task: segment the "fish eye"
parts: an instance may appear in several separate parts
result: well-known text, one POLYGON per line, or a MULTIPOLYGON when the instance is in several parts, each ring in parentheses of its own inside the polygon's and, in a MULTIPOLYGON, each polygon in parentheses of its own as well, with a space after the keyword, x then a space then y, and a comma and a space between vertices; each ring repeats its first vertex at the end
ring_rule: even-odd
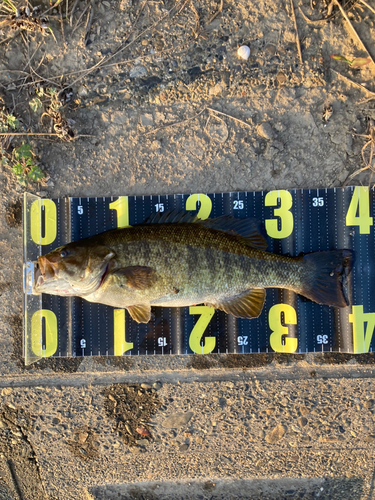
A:
POLYGON ((60 257, 63 258, 67 257, 69 255, 69 251, 68 250, 64 250, 60 252, 60 257))

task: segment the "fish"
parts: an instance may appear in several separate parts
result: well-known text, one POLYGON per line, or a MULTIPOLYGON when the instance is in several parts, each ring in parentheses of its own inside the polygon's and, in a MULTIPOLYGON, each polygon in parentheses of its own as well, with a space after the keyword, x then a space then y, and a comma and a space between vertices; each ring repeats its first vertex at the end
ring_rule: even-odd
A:
POLYGON ((349 305, 348 290, 348 280, 355 257, 353 250, 345 249, 308 253, 294 257, 266 252, 267 243, 257 220, 251 218, 239 219, 227 215, 212 219, 202 220, 188 212, 175 211, 154 214, 142 223, 130 227, 114 229, 61 246, 38 258, 34 293, 46 293, 56 295, 80 297, 90 302, 104 304, 117 308, 125 308, 137 323, 148 323, 151 318, 151 306, 170 307, 184 307, 200 304, 213 307, 235 317, 252 319, 259 316, 264 306, 267 288, 279 288, 291 290, 319 304, 342 308, 349 305))

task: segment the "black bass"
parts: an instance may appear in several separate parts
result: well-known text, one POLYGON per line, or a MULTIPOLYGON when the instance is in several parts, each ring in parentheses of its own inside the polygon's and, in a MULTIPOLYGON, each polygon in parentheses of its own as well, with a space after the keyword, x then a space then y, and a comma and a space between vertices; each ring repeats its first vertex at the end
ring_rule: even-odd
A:
POLYGON ((304 296, 315 302, 335 307, 345 307, 349 303, 346 290, 347 279, 355 257, 351 250, 338 250, 319 252, 293 257, 276 255, 265 251, 267 244, 254 219, 235 219, 229 216, 224 216, 214 219, 200 220, 188 213, 175 211, 164 214, 156 214, 143 223, 132 227, 111 230, 58 248, 38 259, 39 269, 35 292, 81 297, 89 301, 127 309, 136 322, 149 322, 151 315, 151 306, 182 307, 203 303, 240 318, 257 318, 263 309, 267 288, 286 288, 304 296))

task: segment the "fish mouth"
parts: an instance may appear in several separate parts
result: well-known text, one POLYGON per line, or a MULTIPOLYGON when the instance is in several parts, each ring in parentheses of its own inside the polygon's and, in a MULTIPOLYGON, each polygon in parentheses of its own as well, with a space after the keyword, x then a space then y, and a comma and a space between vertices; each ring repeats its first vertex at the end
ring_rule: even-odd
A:
POLYGON ((47 281, 58 279, 58 268, 56 263, 52 263, 44 256, 39 256, 37 266, 35 277, 36 287, 43 285, 47 281))

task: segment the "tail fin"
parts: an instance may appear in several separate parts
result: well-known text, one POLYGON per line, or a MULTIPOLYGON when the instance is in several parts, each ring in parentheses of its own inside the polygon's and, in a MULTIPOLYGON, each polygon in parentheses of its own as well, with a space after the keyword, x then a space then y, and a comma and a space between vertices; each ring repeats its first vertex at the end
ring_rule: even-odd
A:
POLYGON ((347 280, 353 265, 354 259, 354 252, 350 250, 336 250, 332 251, 317 252, 305 255, 302 260, 306 262, 306 274, 303 286, 299 293, 315 302, 335 307, 345 307, 349 304, 347 280))

